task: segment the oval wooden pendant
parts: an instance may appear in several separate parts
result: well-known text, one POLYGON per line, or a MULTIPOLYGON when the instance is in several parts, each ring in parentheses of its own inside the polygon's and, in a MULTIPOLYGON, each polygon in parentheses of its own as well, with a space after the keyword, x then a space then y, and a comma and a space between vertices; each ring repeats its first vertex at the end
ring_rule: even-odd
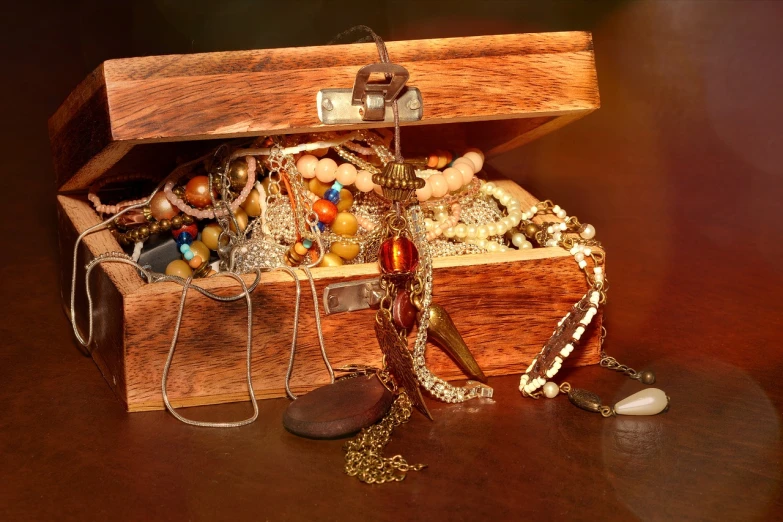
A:
POLYGON ((383 385, 375 375, 370 375, 340 380, 312 391, 292 402, 285 411, 283 418, 283 426, 293 434, 307 438, 322 439, 332 439, 351 435, 379 421, 389 410, 393 401, 393 396, 383 385))

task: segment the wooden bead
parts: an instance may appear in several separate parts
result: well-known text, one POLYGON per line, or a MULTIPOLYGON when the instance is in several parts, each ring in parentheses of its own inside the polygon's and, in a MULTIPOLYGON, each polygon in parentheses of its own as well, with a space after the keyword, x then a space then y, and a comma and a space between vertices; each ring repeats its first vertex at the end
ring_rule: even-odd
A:
POLYGON ((187 184, 185 188, 185 200, 191 205, 198 208, 203 208, 211 204, 212 200, 210 194, 210 190, 216 196, 216 192, 210 187, 209 178, 203 175, 193 177, 187 184))
POLYGON ((326 191, 331 187, 332 183, 324 183, 316 178, 312 178, 308 183, 309 190, 319 197, 323 198, 326 191))
POLYGON ((190 250, 193 252, 194 256, 199 256, 202 260, 209 261, 211 253, 209 249, 206 244, 201 241, 193 241, 190 245, 190 250))
POLYGON ((218 245, 219 237, 223 229, 216 223, 210 223, 203 228, 201 235, 201 241, 211 250, 215 251, 218 249, 218 245))
POLYGON ((203 260, 200 255, 195 255, 188 263, 189 265, 192 269, 196 269, 200 267, 203 262, 203 260))
POLYGON ((360 251, 360 246, 354 243, 338 241, 331 244, 330 251, 345 260, 348 261, 355 259, 358 255, 360 251))
POLYGON ((344 188, 340 192, 340 200, 337 204, 337 208, 339 212, 343 212, 349 210, 353 204, 354 200, 353 193, 349 190, 344 188))
POLYGON ((355 216, 348 212, 339 212, 333 220, 331 227, 332 232, 344 236, 354 236, 358 230, 358 222, 355 216))
MULTIPOLYGON (((234 216, 237 224, 239 228, 240 232, 244 232, 248 224, 248 215, 241 207, 234 210, 234 216)), ((237 232, 236 228, 234 224, 234 220, 229 219, 229 227, 231 231, 235 233, 237 232)))
POLYGON ((322 260, 318 266, 321 267, 331 267, 340 266, 344 264, 344 262, 342 258, 336 254, 331 252, 329 252, 323 255, 322 260))
POLYGON ((296 166, 303 178, 307 179, 311 179, 315 177, 315 169, 318 162, 318 158, 311 154, 307 154, 300 157, 296 162, 296 166))
POLYGON ((261 215, 261 197, 259 192, 255 189, 252 189, 248 196, 241 206, 250 217, 257 217, 261 215))
POLYGON ((165 219, 170 219, 180 213, 180 210, 172 204, 167 198, 165 193, 161 190, 154 195, 150 202, 150 212, 153 218, 158 221, 165 219))
POLYGON ((171 276, 177 276, 186 279, 192 275, 192 270, 186 261, 178 259, 171 262, 166 266, 165 274, 171 276))
POLYGON ((337 215, 337 207, 330 201, 323 199, 318 199, 312 206, 314 212, 318 215, 319 219, 322 223, 329 224, 333 222, 337 215))

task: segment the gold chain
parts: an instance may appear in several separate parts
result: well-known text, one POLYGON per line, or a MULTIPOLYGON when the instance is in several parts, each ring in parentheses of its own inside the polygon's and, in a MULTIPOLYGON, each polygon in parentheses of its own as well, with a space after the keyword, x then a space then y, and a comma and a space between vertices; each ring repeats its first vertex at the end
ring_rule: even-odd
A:
POLYGON ((392 457, 383 457, 383 451, 390 439, 393 429, 409 420, 412 410, 412 402, 404 390, 400 390, 390 410, 380 422, 364 430, 354 439, 347 442, 343 448, 346 452, 345 461, 345 471, 350 476, 354 476, 363 482, 371 484, 375 483, 379 484, 391 481, 401 481, 405 478, 408 471, 418 471, 425 467, 425 464, 409 464, 400 454, 392 457))

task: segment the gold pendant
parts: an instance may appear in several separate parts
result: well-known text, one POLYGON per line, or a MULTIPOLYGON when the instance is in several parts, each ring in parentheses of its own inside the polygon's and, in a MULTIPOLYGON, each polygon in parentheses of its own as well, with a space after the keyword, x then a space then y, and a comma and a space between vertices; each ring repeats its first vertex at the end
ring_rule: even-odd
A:
POLYGON ((407 339, 398 333, 391 320, 389 312, 381 309, 376 316, 376 335, 387 366, 397 385, 405 391, 415 407, 428 418, 432 421, 432 416, 427 408, 420 391, 419 383, 414 370, 412 357, 408 348, 407 339))
POLYGON ((461 336, 449 314, 442 306, 431 303, 429 309, 428 333, 457 364, 468 377, 486 383, 487 379, 461 336))

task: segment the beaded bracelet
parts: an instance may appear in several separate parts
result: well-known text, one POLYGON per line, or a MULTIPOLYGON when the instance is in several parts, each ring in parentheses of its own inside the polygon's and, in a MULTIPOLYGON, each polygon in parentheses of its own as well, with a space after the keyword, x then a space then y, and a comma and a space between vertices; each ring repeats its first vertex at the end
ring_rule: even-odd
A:
POLYGON ((105 186, 112 183, 116 183, 141 180, 149 181, 153 179, 151 176, 143 174, 126 174, 114 176, 99 180, 90 186, 87 198, 93 205, 97 213, 105 214, 116 214, 125 208, 145 202, 147 198, 143 198, 124 201, 114 205, 108 205, 102 204, 97 192, 105 186))

